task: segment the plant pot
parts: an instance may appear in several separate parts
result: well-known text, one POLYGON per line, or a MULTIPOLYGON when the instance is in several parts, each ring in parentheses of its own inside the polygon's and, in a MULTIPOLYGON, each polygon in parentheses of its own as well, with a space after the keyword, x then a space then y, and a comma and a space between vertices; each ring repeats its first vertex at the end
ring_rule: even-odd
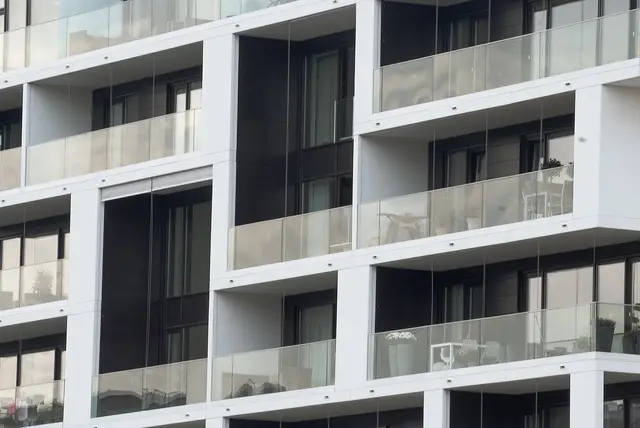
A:
POLYGON ((603 352, 611 352, 612 347, 615 328, 615 325, 596 325, 596 351, 603 352))
POLYGON ((436 227, 436 235, 444 235, 449 233, 447 228, 445 227, 436 227))
POLYGON ((412 343, 398 343, 389 345, 389 352, 390 374, 392 377, 413 374, 414 358, 414 352, 415 345, 412 343))
POLYGON ((480 218, 474 217, 468 217, 467 220, 467 226, 468 230, 473 230, 481 228, 481 222, 480 218))

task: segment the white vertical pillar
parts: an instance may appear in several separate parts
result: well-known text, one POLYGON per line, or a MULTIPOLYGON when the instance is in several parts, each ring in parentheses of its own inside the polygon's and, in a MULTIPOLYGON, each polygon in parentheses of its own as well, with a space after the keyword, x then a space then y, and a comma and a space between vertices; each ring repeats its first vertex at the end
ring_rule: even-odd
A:
MULTIPOLYGON (((229 264, 229 230, 234 225, 235 207, 235 189, 236 163, 234 157, 233 159, 213 165, 213 199, 212 222, 211 251, 211 277, 226 271, 229 264)), ((231 155, 235 156, 235 152, 230 152, 231 155)))
POLYGON ((363 385, 368 380, 369 345, 373 322, 375 268, 367 266, 338 270, 337 303, 335 381, 336 389, 347 389, 363 385))
POLYGON ((100 283, 101 278, 102 230, 103 208, 99 189, 90 189, 71 194, 69 276, 69 294, 68 298, 70 310, 67 320, 67 353, 66 357, 64 422, 70 426, 88 424, 91 417, 92 401, 92 382, 98 368, 101 291, 100 283))
POLYGON ((229 426, 229 419, 220 417, 219 418, 215 418, 209 419, 206 420, 206 428, 228 428, 229 426))
POLYGON ((450 390, 439 389, 437 390, 425 391, 424 395, 423 418, 423 426, 431 428, 449 428, 450 402, 450 390))
POLYGON ((21 168, 20 179, 21 187, 26 186, 27 168, 27 148, 29 145, 29 127, 27 124, 31 123, 30 106, 30 93, 31 85, 27 83, 23 84, 22 103, 22 118, 21 141, 21 168))
POLYGON ((230 150, 235 151, 236 146, 237 88, 238 53, 238 38, 234 33, 204 40, 203 45, 203 86, 200 139, 197 146, 202 150, 217 152, 230 150))
POLYGON ((379 34, 380 0, 358 0, 356 6, 355 74, 356 78, 354 92, 354 123, 358 123, 368 119, 373 112, 374 100, 378 98, 373 93, 378 89, 374 87, 374 71, 379 65, 379 53, 380 39, 379 34))
POLYGON ((570 378, 570 428, 603 428, 604 406, 604 371, 590 371, 588 372, 571 373, 570 378))
POLYGON ((595 86, 577 90, 575 102, 574 173, 574 217, 586 217, 597 215, 598 207, 600 171, 599 164, 599 158, 601 147, 601 120, 602 86, 595 86))

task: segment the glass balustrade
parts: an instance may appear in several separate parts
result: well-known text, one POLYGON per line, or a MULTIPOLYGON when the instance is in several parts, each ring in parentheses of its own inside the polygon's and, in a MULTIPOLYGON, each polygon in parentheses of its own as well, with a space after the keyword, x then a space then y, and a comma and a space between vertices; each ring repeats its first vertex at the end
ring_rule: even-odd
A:
POLYGON ((359 209, 359 225, 358 248, 368 247, 500 225, 570 213, 573 209, 573 164, 539 171, 414 194, 397 197, 361 205, 359 209))
POLYGON ((638 9, 629 12, 610 15, 596 19, 481 45, 382 67, 375 70, 375 81, 379 92, 376 97, 376 111, 385 111, 501 87, 634 58, 640 57, 640 39, 638 31, 638 9))
POLYGON ((0 56, 0 71, 4 72, 32 66, 43 65, 59 59, 157 35, 213 21, 215 16, 213 2, 206 0, 131 0, 100 9, 34 25, 0 34, 0 48, 3 52, 0 56))
POLYGON ((63 418, 64 402, 64 379, 52 382, 32 385, 20 386, 9 389, 0 390, 0 425, 4 427, 21 427, 34 426, 62 422, 63 418))
POLYGON ((62 259, 38 264, 13 268, 0 271, 0 310, 11 309, 62 300, 66 299, 68 294, 68 259, 62 259))
POLYGON ((214 362, 213 385, 213 399, 218 400, 258 395, 332 385, 334 384, 335 340, 324 341, 286 347, 242 353, 216 358, 214 362))
POLYGON ((132 370, 102 374, 94 378, 93 396, 94 400, 93 416, 97 417, 170 407, 205 402, 206 398, 207 378, 206 359, 196 360, 132 370))
POLYGON ((230 230, 229 247, 229 269, 238 269, 335 253, 351 250, 351 205, 338 208, 244 225, 235 227, 230 230))
POLYGON ((421 327, 374 334, 371 342, 373 359, 371 372, 374 378, 381 378, 527 360, 595 351, 631 354, 640 354, 640 305, 628 305, 601 303, 595 303, 579 306, 551 309, 421 327))
POLYGON ((0 151, 0 191, 16 188, 20 186, 21 164, 21 147, 0 151))
POLYGON ((175 155, 192 152, 197 149, 197 127, 200 110, 194 109, 104 129, 27 147, 27 184, 31 185, 115 168, 175 155))

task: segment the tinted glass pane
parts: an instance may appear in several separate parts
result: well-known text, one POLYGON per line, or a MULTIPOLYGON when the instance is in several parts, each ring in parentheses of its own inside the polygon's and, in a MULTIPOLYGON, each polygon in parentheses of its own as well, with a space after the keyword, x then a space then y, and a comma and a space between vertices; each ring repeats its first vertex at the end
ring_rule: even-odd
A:
POLYGON ((170 210, 169 243, 169 251, 170 255, 169 260, 168 296, 171 297, 183 295, 184 279, 185 249, 185 241, 186 207, 178 207, 170 210))
POLYGON ((15 268, 20 266, 20 248, 21 238, 15 238, 2 241, 1 246, 2 244, 2 263, 0 267, 4 270, 15 268))
POLYGON ((21 360, 21 374, 20 372, 21 385, 31 385, 49 382, 53 381, 55 376, 55 351, 53 350, 41 352, 31 353, 22 355, 21 360))
POLYGON ((24 265, 27 266, 57 260, 58 258, 58 234, 48 235, 36 237, 29 237, 25 239, 24 256, 24 265))
POLYGON ((210 247, 211 225, 211 201, 206 202, 193 205, 192 211, 189 244, 190 269, 187 293, 191 294, 203 292, 208 292, 209 287, 210 247))
POLYGON ((185 360, 190 360, 195 359, 206 358, 207 354, 207 345, 208 341, 207 334, 207 325, 191 326, 185 330, 186 334, 186 348, 187 354, 185 360))
POLYGON ((16 386, 17 374, 17 356, 6 356, 4 357, 0 357, 0 390, 11 388, 16 386))

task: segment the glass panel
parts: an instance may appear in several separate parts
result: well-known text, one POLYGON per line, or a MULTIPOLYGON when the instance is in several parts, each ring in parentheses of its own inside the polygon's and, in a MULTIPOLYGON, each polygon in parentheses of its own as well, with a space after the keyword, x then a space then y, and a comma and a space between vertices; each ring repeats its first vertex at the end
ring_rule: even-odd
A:
POLYGON ((333 325, 334 307, 331 303, 327 305, 301 308, 298 315, 298 324, 299 326, 297 342, 301 344, 329 340, 333 337, 333 325))
POLYGON ((22 386, 16 389, 15 412, 13 420, 21 424, 16 426, 30 426, 60 422, 62 421, 64 404, 64 380, 34 385, 22 386))
POLYGON ((306 122, 309 132, 306 147, 314 147, 333 142, 335 139, 334 118, 336 114, 336 103, 338 99, 339 63, 339 53, 336 51, 310 57, 308 84, 308 98, 309 108, 306 122))
POLYGON ((2 270, 0 272, 0 310, 16 308, 20 306, 20 288, 21 268, 12 268, 14 269, 2 270))
POLYGON ((186 293, 191 294, 209 291, 209 276, 210 254, 212 201, 202 203, 194 204, 192 208, 192 219, 190 231, 189 248, 190 267, 186 293))
POLYGON ((573 134, 568 136, 558 137, 549 139, 548 144, 548 159, 555 159, 559 161, 563 167, 574 163, 574 138, 573 134))
POLYGON ((20 183, 21 147, 0 151, 0 191, 19 187, 20 183))
POLYGON ((96 409, 95 416, 105 416, 124 413, 134 412, 142 410, 143 388, 143 369, 103 374, 99 375, 96 379, 96 409))
POLYGON ((207 325, 198 325, 185 328, 185 352, 186 350, 185 360, 190 360, 206 358, 207 354, 208 332, 207 325))
POLYGON ((66 291, 65 286, 66 276, 64 269, 66 260, 59 260, 58 261, 43 263, 36 265, 26 266, 22 268, 21 277, 21 306, 27 306, 60 300, 66 291))
POLYGON ((482 227, 483 183, 478 183, 441 189, 431 192, 431 212, 432 214, 430 231, 432 236, 475 229, 482 227))
POLYGON ((65 57, 67 53, 66 48, 67 20, 58 20, 30 26, 28 32, 28 66, 43 65, 65 57))
POLYGON ((168 282, 167 297, 181 296, 183 292, 185 280, 185 266, 186 250, 185 246, 186 242, 185 234, 186 230, 186 207, 177 207, 169 211, 169 242, 168 246, 169 250, 168 282))
POLYGON ((593 268, 589 266, 581 268, 565 270, 547 273, 545 282, 546 288, 546 297, 545 308, 550 309, 570 306, 592 302, 593 298, 592 292, 593 288, 593 268))
POLYGON ((380 74, 379 78, 381 91, 380 110, 383 111, 429 102, 433 100, 433 87, 434 57, 420 59, 384 67, 379 70, 380 74))
POLYGON ((17 382, 17 356, 4 356, 0 358, 0 390, 4 390, 12 388, 16 386, 17 382))
POLYGON ((58 234, 35 237, 26 237, 24 243, 24 266, 28 266, 41 263, 47 262, 58 259, 58 234))
POLYGON ((241 354, 237 354, 233 356, 233 365, 232 384, 233 398, 266 394, 276 392, 280 392, 283 388, 279 385, 280 349, 271 349, 269 350, 258 351, 241 354))
POLYGON ((333 193, 335 180, 332 178, 326 178, 303 183, 303 211, 306 213, 330 209, 333 203, 334 197, 333 193))
POLYGON ((625 423, 624 419, 625 413, 624 404, 624 400, 615 400, 613 401, 605 401, 604 406, 604 415, 603 428, 625 428, 625 423))
POLYGON ((231 397, 233 393, 233 356, 226 356, 224 357, 218 357, 214 359, 213 366, 213 388, 212 395, 214 400, 220 400, 231 397))
POLYGON ((55 350, 49 350, 49 351, 29 353, 23 354, 21 358, 20 383, 22 385, 34 385, 53 381, 55 376, 55 350))
POLYGON ((187 368, 184 364, 172 364, 160 366, 151 367, 144 369, 143 387, 143 397, 142 404, 143 410, 149 410, 182 405, 186 404, 186 377, 185 372, 187 368))
POLYGON ((65 147, 66 141, 63 139, 27 147, 27 183, 31 185, 64 178, 65 154, 65 147))
POLYGON ((329 367, 332 360, 329 346, 334 341, 321 341, 302 345, 282 348, 280 354, 280 375, 279 384, 283 390, 294 390, 325 386, 330 385, 329 372, 329 367))
POLYGON ((104 48, 109 46, 109 37, 110 7, 68 17, 67 52, 69 56, 104 48))
POLYGON ((21 238, 14 238, 12 239, 6 239, 0 242, 2 253, 1 266, 2 270, 6 270, 18 267, 20 266, 21 246, 21 238))
POLYGON ((282 261, 282 256, 283 218, 274 220, 244 225, 236 227, 230 230, 230 251, 233 255, 233 268, 237 269, 274 263, 282 261))

